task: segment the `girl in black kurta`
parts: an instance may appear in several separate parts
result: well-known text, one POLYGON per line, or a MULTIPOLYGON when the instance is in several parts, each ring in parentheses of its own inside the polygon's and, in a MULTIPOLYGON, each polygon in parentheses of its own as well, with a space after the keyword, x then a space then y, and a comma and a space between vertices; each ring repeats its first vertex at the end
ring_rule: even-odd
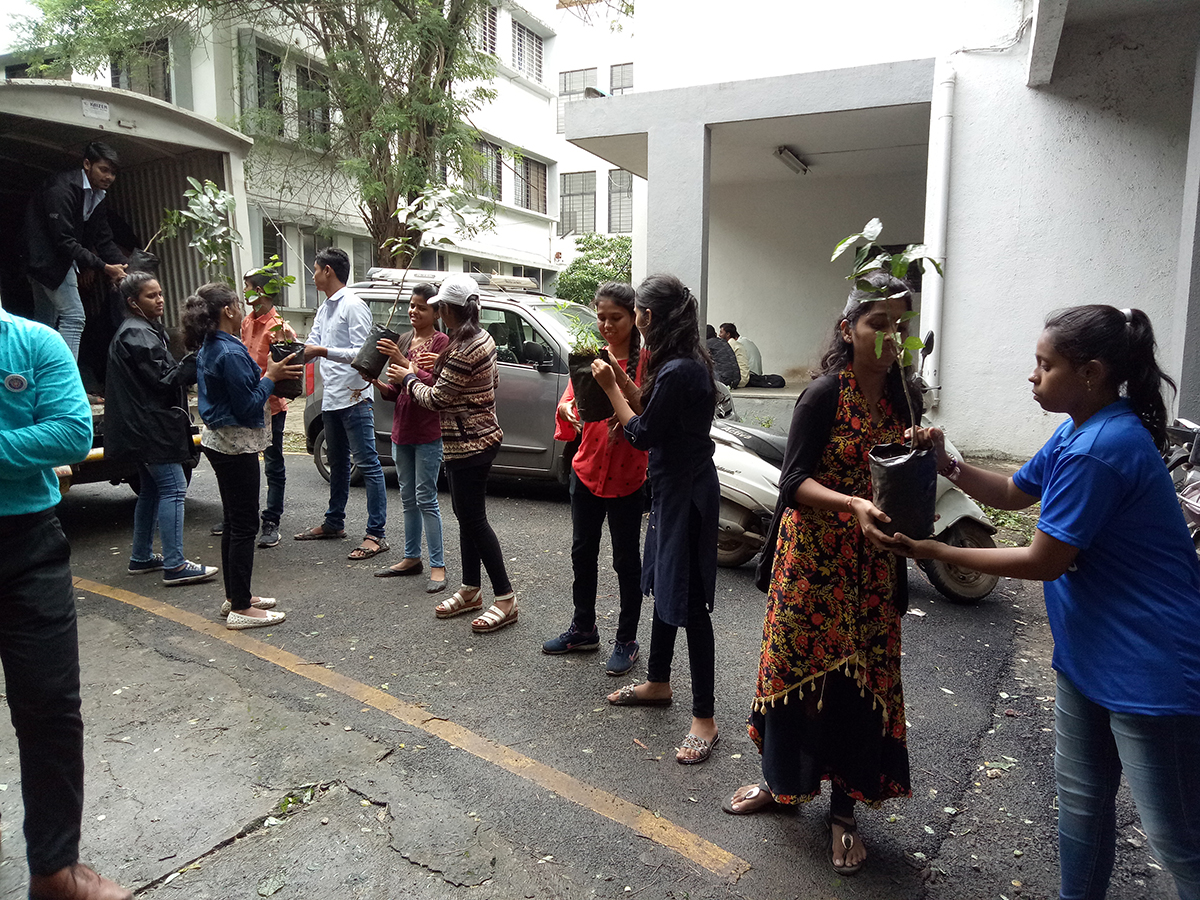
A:
POLYGON ((682 765, 706 761, 719 736, 714 716, 715 650, 711 617, 715 591, 719 485, 712 458, 715 447, 709 435, 715 400, 711 361, 701 343, 696 302, 686 287, 673 276, 660 275, 647 278, 636 292, 636 322, 650 354, 643 391, 643 413, 635 416, 621 389, 629 376, 597 360, 592 371, 608 395, 629 441, 635 448, 649 450, 649 472, 653 497, 644 553, 642 590, 655 598, 647 681, 612 692, 607 699, 615 705, 668 705, 671 701, 670 674, 677 628, 686 628, 693 697, 691 730, 675 756, 682 765))
POLYGON ((885 340, 881 353, 876 352, 876 332, 892 333, 911 302, 905 284, 877 272, 878 294, 853 293, 823 362, 824 373, 803 393, 795 408, 782 475, 778 539, 772 564, 757 687, 748 730, 762 754, 763 784, 741 788, 725 805, 726 811, 742 815, 775 804, 793 805, 813 800, 825 778, 831 782, 831 864, 842 875, 854 874, 865 859, 865 847, 856 839, 855 800, 876 806, 885 799, 910 795, 903 694, 900 676, 900 618, 907 605, 906 564, 875 542, 881 537, 875 521, 886 517, 870 500, 871 484, 867 457, 872 445, 902 441, 908 422, 893 341, 885 340))

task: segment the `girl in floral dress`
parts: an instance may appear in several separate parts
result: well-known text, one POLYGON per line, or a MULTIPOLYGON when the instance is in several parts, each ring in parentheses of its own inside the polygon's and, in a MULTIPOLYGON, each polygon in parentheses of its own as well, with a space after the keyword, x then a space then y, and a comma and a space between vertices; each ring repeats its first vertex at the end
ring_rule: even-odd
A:
POLYGON ((866 859, 866 849, 857 836, 854 802, 877 806, 886 799, 911 795, 900 667, 900 623, 908 597, 905 562, 882 548, 878 524, 889 520, 872 502, 868 454, 873 445, 901 441, 909 425, 893 334, 901 330, 900 318, 912 306, 908 285, 881 271, 868 276, 875 291, 853 290, 822 361, 821 372, 796 403, 782 472, 778 540, 772 560, 757 689, 747 727, 762 755, 763 783, 741 787, 725 805, 726 812, 747 815, 775 804, 792 805, 808 802, 819 794, 823 779, 831 782, 830 812, 831 866, 841 875, 855 874, 866 859), (887 335, 877 353, 877 332, 887 335))

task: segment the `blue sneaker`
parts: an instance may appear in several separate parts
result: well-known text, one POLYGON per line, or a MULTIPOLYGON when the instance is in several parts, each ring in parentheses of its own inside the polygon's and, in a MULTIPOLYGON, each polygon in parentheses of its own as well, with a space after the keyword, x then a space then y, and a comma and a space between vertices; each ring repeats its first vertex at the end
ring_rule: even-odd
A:
POLYGON ((637 640, 626 642, 614 641, 614 648, 607 665, 607 674, 611 676, 618 676, 626 674, 633 666, 639 656, 639 645, 637 640))
POLYGON ((595 627, 589 632, 579 632, 573 622, 567 631, 554 638, 544 642, 542 650, 545 655, 561 655, 569 652, 598 650, 600 643, 599 632, 595 627))
POLYGON ((145 561, 141 561, 130 559, 127 572, 132 575, 144 574, 162 570, 164 563, 164 557, 160 554, 153 554, 151 558, 145 561))
POLYGON ((168 585, 183 585, 207 581, 217 574, 218 567, 206 566, 186 560, 184 565, 180 568, 172 571, 163 570, 162 583, 168 585))

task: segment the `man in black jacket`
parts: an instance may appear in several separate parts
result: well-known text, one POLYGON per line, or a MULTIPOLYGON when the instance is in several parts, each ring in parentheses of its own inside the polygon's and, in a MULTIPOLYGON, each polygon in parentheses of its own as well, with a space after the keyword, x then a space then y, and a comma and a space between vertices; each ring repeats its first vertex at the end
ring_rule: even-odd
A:
POLYGON ((103 143, 91 142, 85 148, 83 168, 65 171, 52 178, 30 202, 26 216, 26 229, 28 244, 28 273, 34 296, 36 319, 58 329, 76 359, 86 320, 77 282, 77 272, 87 269, 101 270, 110 282, 118 282, 126 274, 125 257, 114 243, 104 200, 116 177, 119 160, 115 150, 103 143))

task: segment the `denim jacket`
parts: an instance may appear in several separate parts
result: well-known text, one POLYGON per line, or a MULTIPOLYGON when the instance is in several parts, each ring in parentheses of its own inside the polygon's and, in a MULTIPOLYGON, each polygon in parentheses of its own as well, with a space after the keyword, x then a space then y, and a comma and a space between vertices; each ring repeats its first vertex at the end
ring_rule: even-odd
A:
POLYGON ((218 331, 207 337, 197 356, 197 378, 199 394, 199 413, 210 430, 234 425, 260 429, 265 424, 264 407, 275 383, 266 376, 260 377, 261 370, 239 338, 222 331, 218 331))

